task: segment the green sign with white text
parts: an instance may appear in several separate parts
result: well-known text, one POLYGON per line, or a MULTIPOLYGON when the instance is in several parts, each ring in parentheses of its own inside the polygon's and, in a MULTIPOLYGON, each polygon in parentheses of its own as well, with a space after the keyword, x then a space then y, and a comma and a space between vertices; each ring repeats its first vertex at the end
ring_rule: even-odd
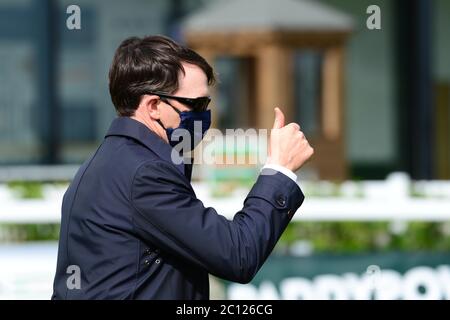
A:
POLYGON ((341 299, 379 299, 384 300, 407 299, 450 299, 450 253, 423 253, 389 252, 391 253, 347 255, 315 255, 300 257, 274 255, 269 258, 250 284, 245 285, 228 283, 226 287, 227 299, 341 299))

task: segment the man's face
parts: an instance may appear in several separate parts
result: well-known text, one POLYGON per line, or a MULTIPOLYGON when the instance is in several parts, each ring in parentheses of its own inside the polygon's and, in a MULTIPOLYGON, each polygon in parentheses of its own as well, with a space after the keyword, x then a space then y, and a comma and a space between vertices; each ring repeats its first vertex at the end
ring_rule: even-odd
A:
MULTIPOLYGON (((209 91, 206 74, 197 66, 191 64, 183 63, 185 74, 181 73, 179 76, 179 89, 171 95, 190 98, 194 98, 206 96, 209 96, 209 91)), ((180 117, 177 112, 163 101, 162 100, 159 108, 161 117, 162 118, 166 128, 175 128, 179 126, 180 122, 180 117)), ((169 99, 169 103, 180 111, 191 111, 189 107, 173 99, 169 99)))

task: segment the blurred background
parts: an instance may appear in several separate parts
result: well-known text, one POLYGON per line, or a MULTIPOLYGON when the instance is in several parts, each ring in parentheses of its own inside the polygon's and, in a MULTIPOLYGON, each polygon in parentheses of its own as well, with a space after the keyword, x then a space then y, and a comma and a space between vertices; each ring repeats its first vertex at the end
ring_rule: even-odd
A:
MULTIPOLYGON (((109 95, 107 74, 115 49, 125 37, 162 34, 187 44, 204 56, 214 67, 220 80, 213 92, 213 127, 223 130, 230 128, 270 128, 273 121, 273 108, 278 105, 291 121, 299 122, 315 150, 314 159, 298 173, 299 183, 307 197, 269 259, 250 285, 236 285, 211 277, 211 299, 450 299, 450 127, 450 1, 443 0, 127 0, 68 1, 64 0, 0 0, 0 299, 50 299, 54 274, 62 196, 78 167, 98 146, 115 114, 109 95), (81 10, 81 29, 69 30, 67 8, 75 3, 81 10), (367 22, 379 8, 379 30, 367 22)), ((229 218, 238 211, 259 170, 258 166, 246 163, 239 165, 204 165, 195 167, 193 185, 199 198, 229 218)), ((259 150, 252 143, 220 150, 225 154, 248 159, 259 150)))

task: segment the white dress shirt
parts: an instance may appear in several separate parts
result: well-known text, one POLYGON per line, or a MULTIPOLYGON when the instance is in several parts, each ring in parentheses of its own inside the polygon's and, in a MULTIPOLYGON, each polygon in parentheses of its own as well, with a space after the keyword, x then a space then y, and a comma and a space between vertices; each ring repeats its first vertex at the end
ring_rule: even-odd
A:
POLYGON ((275 170, 287 176, 295 182, 296 182, 297 178, 297 176, 295 173, 288 169, 280 165, 274 164, 266 164, 261 170, 265 169, 266 168, 275 170))

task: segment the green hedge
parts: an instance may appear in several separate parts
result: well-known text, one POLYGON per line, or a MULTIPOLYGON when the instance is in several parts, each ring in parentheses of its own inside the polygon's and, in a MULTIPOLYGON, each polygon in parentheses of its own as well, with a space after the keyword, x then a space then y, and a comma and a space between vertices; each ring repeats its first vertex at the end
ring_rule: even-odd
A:
POLYGON ((335 252, 335 253, 402 250, 406 251, 411 250, 427 250, 446 251, 450 250, 450 222, 439 223, 435 222, 409 222, 399 228, 389 222, 294 222, 289 225, 280 240, 280 244, 287 246, 291 245, 300 240, 304 240, 310 243, 315 252, 335 252))
MULTIPOLYGON (((441 251, 450 251, 450 222, 440 223, 418 222, 411 222, 397 228, 388 222, 291 222, 279 242, 278 248, 288 248, 300 240, 310 244, 314 252, 350 253, 399 250, 408 251, 422 250, 441 251)), ((0 241, 5 242, 39 241, 44 240, 57 240, 59 236, 59 224, 2 224, 0 228, 0 241)))
POLYGON ((0 242, 14 242, 37 241, 54 241, 58 240, 59 236, 60 224, 0 224, 0 242))

